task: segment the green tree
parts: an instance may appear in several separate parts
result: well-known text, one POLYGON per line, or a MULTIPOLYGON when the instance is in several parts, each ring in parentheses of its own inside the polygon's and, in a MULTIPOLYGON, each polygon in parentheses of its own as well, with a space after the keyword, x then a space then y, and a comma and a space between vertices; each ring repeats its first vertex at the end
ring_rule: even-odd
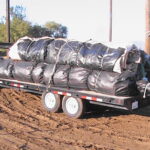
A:
MULTIPOLYGON (((11 35, 11 42, 14 42, 21 37, 25 36, 29 34, 29 30, 31 26, 31 23, 30 22, 25 20, 26 15, 25 14, 25 9, 21 6, 17 6, 15 7, 11 7, 10 9, 11 23, 10 27, 11 35)), ((6 41, 6 23, 3 21, 1 21, 0 24, 0 41, 6 41)))
MULTIPOLYGON (((38 37, 47 36, 54 37, 59 38, 57 37, 66 38, 67 36, 67 27, 62 25, 55 22, 48 22, 44 25, 46 26, 35 25, 31 25, 31 22, 27 21, 26 19, 25 8, 24 8, 21 6, 10 7, 11 25, 10 24, 11 32, 11 42, 14 42, 20 38, 24 36, 38 37)), ((6 41, 6 27, 5 18, 0 18, 0 41, 6 41)))
POLYGON ((10 11, 11 17, 11 41, 14 42, 18 39, 29 34, 29 30, 31 26, 31 23, 30 22, 25 20, 26 15, 25 14, 25 8, 24 8, 21 6, 14 6, 16 7, 11 7, 10 11))
POLYGON ((2 21, 0 24, 0 42, 3 42, 7 40, 6 27, 6 26, 2 21))
POLYGON ((26 21, 20 19, 15 17, 11 22, 11 30, 10 28, 11 32, 11 41, 13 42, 22 37, 25 36, 29 35, 29 31, 31 27, 31 26, 30 22, 26 21))
POLYGON ((67 27, 52 21, 48 22, 45 24, 45 26, 49 31, 50 36, 53 37, 59 38, 58 37, 62 38, 66 38, 67 36, 67 31, 68 33, 67 28, 67 27))
POLYGON ((29 32, 29 36, 32 37, 36 37, 34 38, 45 36, 50 36, 50 33, 48 29, 40 26, 41 25, 34 25, 30 27, 29 32))

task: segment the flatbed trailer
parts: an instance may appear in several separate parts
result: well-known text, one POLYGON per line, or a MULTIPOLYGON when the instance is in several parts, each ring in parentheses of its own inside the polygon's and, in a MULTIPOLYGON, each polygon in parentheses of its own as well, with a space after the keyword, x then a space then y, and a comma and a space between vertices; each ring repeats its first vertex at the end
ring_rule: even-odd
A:
POLYGON ((46 110, 50 111, 51 112, 59 112, 62 108, 64 112, 64 113, 70 117, 77 118, 79 118, 83 116, 85 112, 86 103, 90 103, 92 104, 110 107, 119 109, 132 111, 142 107, 149 104, 149 102, 148 98, 145 98, 145 99, 140 96, 131 97, 115 96, 94 92, 93 91, 79 90, 67 88, 55 87, 54 86, 48 87, 46 85, 42 84, 32 83, 28 82, 24 82, 16 80, 4 79, 0 78, 0 87, 3 88, 13 88, 33 93, 42 95, 42 103, 46 110))

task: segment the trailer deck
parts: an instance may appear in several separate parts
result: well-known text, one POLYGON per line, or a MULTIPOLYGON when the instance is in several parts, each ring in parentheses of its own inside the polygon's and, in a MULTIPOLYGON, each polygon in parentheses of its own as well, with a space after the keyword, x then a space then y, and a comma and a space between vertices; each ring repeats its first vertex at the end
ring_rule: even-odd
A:
POLYGON ((88 100, 90 103, 99 105, 104 106, 106 106, 120 109, 129 110, 131 111, 140 107, 144 104, 148 105, 147 104, 149 101, 147 99, 143 99, 141 96, 133 97, 116 96, 99 93, 93 91, 79 90, 67 88, 54 87, 47 88, 47 86, 43 84, 32 83, 28 82, 18 81, 19 80, 4 79, 0 78, 0 87, 7 88, 13 88, 41 95, 43 92, 47 91, 51 92, 55 94, 66 96, 75 96, 80 98, 84 100, 88 100))

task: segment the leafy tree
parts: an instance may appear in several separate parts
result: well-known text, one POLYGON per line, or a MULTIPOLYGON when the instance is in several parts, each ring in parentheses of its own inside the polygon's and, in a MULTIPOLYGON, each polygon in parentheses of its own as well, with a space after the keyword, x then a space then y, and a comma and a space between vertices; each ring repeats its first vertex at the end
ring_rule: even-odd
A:
POLYGON ((0 23, 0 43, 2 41, 6 41, 7 40, 6 27, 4 23, 0 23))
POLYGON ((29 36, 32 37, 37 37, 35 38, 45 36, 50 36, 50 33, 48 29, 40 26, 41 25, 33 25, 35 26, 31 26, 29 30, 29 36))
MULTIPOLYGON (((15 42, 18 39, 24 36, 39 37, 45 36, 49 36, 59 38, 57 37, 66 38, 67 36, 67 27, 62 25, 55 22, 48 22, 44 25, 46 26, 35 25, 31 25, 31 22, 27 21, 26 19, 25 8, 24 8, 21 6, 10 7, 11 25, 10 24, 11 31, 11 42, 15 42)), ((0 41, 6 41, 7 36, 6 31, 6 24, 4 20, 5 20, 4 18, 0 18, 0 41)))
POLYGON ((67 31, 68 33, 67 28, 67 27, 62 25, 55 22, 47 22, 45 25, 45 27, 49 30, 51 38, 52 37, 54 37, 59 38, 57 37, 62 38, 66 38, 67 36, 67 31))
POLYGON ((20 19, 15 17, 12 21, 11 24, 11 30, 10 28, 11 34, 11 41, 13 42, 22 37, 25 36, 29 35, 30 26, 31 26, 30 22, 26 21, 20 19))
MULTIPOLYGON (((17 6, 15 7, 11 7, 10 10, 11 22, 10 26, 11 42, 14 42, 21 37, 25 36, 29 34, 29 30, 31 26, 31 23, 30 22, 25 20, 26 15, 25 14, 25 9, 21 6, 17 6)), ((6 23, 3 21, 1 21, 0 26, 0 41, 6 41, 6 35, 7 37, 6 30, 6 23)))
POLYGON ((13 42, 20 38, 21 37, 25 36, 29 34, 29 31, 31 24, 30 22, 25 20, 26 15, 25 14, 25 8, 24 8, 21 6, 15 6, 17 7, 12 7, 10 8, 11 20, 11 41, 13 42))

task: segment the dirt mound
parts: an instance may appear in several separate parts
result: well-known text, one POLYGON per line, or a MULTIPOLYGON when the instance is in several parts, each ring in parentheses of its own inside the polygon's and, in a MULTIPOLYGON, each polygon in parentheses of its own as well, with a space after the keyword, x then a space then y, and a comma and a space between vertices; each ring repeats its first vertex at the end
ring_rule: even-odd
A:
POLYGON ((2 89, 0 92, 0 150, 66 150, 119 150, 123 149, 140 150, 150 150, 150 117, 147 115, 150 115, 150 107, 143 110, 141 114, 129 114, 121 112, 114 110, 108 110, 97 112, 89 113, 83 120, 69 118, 62 113, 56 114, 46 112, 43 108, 40 101, 40 97, 29 93, 25 93, 20 91, 16 91, 11 89, 2 89))

